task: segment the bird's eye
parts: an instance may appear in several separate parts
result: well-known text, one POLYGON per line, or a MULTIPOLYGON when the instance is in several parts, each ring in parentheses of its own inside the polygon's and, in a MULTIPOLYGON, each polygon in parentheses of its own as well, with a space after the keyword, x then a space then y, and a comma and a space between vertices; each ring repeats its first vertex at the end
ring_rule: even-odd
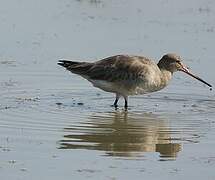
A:
POLYGON ((176 60, 176 63, 180 63, 180 61, 178 60, 176 60))

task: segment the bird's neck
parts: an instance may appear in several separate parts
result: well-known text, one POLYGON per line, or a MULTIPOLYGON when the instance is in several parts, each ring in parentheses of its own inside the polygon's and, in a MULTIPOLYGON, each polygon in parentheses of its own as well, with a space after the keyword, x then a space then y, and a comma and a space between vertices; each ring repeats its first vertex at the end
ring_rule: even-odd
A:
POLYGON ((173 73, 165 69, 160 69, 161 73, 161 77, 160 75, 161 79, 161 86, 165 87, 166 86, 167 86, 172 77, 172 75, 173 73))

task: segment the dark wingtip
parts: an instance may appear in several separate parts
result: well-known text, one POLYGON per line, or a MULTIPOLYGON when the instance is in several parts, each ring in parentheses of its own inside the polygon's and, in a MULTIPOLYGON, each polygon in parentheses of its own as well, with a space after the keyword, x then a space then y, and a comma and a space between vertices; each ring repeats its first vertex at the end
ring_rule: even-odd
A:
POLYGON ((57 64, 63 66, 64 62, 61 60, 59 60, 57 64))
POLYGON ((66 64, 70 62, 71 61, 63 60, 59 60, 57 64, 61 66, 64 66, 64 68, 66 64))
POLYGON ((59 60, 57 64, 66 68, 71 68, 75 66, 80 64, 80 62, 78 62, 67 60, 59 60))
POLYGON ((63 66, 63 64, 59 63, 57 63, 58 65, 63 66))

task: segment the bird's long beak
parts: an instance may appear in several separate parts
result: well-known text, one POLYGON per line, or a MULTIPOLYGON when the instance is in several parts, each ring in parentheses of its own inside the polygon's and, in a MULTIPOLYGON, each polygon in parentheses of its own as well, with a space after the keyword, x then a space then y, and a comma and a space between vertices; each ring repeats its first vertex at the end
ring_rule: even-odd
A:
POLYGON ((182 64, 181 63, 181 68, 178 70, 181 71, 187 74, 200 81, 205 84, 211 88, 212 88, 212 85, 208 83, 199 77, 190 72, 188 68, 182 64))

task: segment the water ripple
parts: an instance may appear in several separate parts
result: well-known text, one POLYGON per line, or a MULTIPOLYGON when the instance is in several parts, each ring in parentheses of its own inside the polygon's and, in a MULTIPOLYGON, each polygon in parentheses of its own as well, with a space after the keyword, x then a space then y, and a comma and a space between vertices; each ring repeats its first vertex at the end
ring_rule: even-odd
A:
POLYGON ((145 158, 146 153, 153 152, 159 155, 159 159, 175 159, 182 150, 183 144, 188 143, 199 143, 204 136, 210 129, 210 122, 213 116, 214 118, 215 98, 197 94, 184 94, 163 92, 146 96, 130 97, 130 108, 126 111, 121 107, 117 110, 109 106, 113 100, 112 95, 94 93, 94 91, 74 89, 48 89, 40 90, 23 89, 13 89, 7 90, 1 91, 1 97, 0 112, 1 116, 0 121, 0 127, 8 137, 15 137, 16 133, 8 135, 8 131, 13 130, 13 131, 20 130, 30 132, 37 132, 43 135, 44 140, 54 136, 53 140, 57 142, 57 148, 62 150, 67 149, 83 149, 101 151, 104 156, 127 157, 140 157, 145 158))

